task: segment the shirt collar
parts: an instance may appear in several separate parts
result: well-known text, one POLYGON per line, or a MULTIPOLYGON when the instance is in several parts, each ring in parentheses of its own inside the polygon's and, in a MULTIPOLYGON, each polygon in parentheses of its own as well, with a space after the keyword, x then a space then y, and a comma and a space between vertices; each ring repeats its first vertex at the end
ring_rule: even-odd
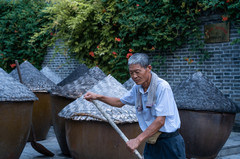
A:
POLYGON ((148 93, 149 89, 149 86, 146 92, 144 92, 144 90, 142 86, 140 84, 139 86, 139 92, 142 94, 148 93))

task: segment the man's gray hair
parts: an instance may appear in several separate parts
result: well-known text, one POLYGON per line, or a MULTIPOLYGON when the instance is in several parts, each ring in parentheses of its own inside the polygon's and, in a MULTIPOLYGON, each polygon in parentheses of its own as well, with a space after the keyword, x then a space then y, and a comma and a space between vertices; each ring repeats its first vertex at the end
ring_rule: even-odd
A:
POLYGON ((128 66, 132 65, 133 64, 138 64, 142 67, 147 68, 148 65, 150 65, 150 63, 148 55, 144 53, 137 53, 133 54, 129 59, 128 62, 128 66))

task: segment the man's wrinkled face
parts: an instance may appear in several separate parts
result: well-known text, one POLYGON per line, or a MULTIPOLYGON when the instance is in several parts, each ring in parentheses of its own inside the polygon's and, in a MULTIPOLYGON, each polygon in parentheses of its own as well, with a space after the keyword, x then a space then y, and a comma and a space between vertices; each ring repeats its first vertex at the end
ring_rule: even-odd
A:
POLYGON ((137 85, 141 85, 148 80, 148 79, 150 75, 151 70, 151 66, 150 65, 146 68, 142 67, 138 64, 131 64, 133 65, 129 65, 129 71, 130 75, 133 80, 137 85))

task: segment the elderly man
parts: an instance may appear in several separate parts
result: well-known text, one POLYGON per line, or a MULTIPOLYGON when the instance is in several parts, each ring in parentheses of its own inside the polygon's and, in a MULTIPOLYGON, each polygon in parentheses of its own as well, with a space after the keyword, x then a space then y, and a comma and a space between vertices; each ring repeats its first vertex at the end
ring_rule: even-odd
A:
POLYGON ((89 101, 94 100, 99 100, 113 106, 117 107, 121 107, 125 104, 131 105, 135 105, 137 118, 138 118, 139 124, 143 132, 133 139, 131 139, 126 143, 128 148, 132 151, 138 148, 141 143, 146 141, 144 152, 144 159, 185 159, 185 146, 184 141, 178 130, 180 127, 180 120, 178 111, 171 88, 169 84, 164 80, 158 77, 155 73, 151 71, 152 67, 149 63, 149 58, 146 54, 140 53, 135 53, 129 58, 128 63, 129 72, 133 80, 136 84, 132 89, 121 98, 110 97, 97 94, 91 92, 87 92, 84 96, 85 99, 89 101))

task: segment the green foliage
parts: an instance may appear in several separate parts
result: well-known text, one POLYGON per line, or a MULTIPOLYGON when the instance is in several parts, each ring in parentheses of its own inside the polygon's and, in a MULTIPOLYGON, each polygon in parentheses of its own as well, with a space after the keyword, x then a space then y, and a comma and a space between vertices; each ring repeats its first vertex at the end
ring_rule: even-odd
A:
POLYGON ((46 25, 41 29, 41 32, 37 33, 33 36, 31 41, 35 41, 35 37, 36 38, 47 32, 51 32, 55 35, 50 43, 53 45, 59 39, 63 40, 65 46, 67 46, 68 50, 62 50, 62 53, 67 53, 64 51, 68 51, 73 57, 77 58, 80 62, 85 63, 90 67, 95 66, 99 66, 106 74, 110 73, 114 75, 118 74, 120 78, 126 75, 127 66, 118 69, 114 68, 116 64, 120 61, 120 63, 128 63, 126 58, 122 62, 123 57, 121 55, 117 56, 116 49, 119 42, 115 40, 119 28, 116 26, 118 13, 116 6, 117 1, 106 1, 104 2, 96 0, 78 0, 72 1, 66 0, 62 0, 55 3, 44 11, 45 13, 49 14, 48 19, 53 22, 46 25))
POLYGON ((12 70, 14 66, 15 60, 19 60, 19 64, 25 60, 27 60, 40 69, 42 63, 45 55, 46 54, 47 42, 51 35, 47 32, 36 38, 34 43, 30 43, 29 41, 31 37, 35 32, 39 32, 39 28, 48 23, 44 17, 47 14, 41 12, 42 9, 46 7, 45 1, 37 0, 39 1, 29 0, 17 0, 13 1, 1 0, 0 3, 0 42, 1 40, 0 47, 0 66, 8 72, 12 70))
MULTIPOLYGON (((144 0, 62 0, 56 1, 43 12, 49 14, 48 19, 53 22, 44 26, 32 39, 32 43, 40 36, 49 32, 55 35, 50 44, 55 44, 55 40, 62 39, 70 54, 89 66, 98 66, 106 73, 110 73, 120 81, 123 82, 129 77, 127 71, 127 61, 130 54, 137 52, 158 52, 160 53, 168 51, 172 52, 177 48, 187 43, 192 46, 192 51, 199 51, 204 55, 198 60, 201 62, 210 57, 206 50, 204 50, 203 35, 198 27, 200 23, 199 18, 206 12, 220 10, 223 16, 228 16, 222 21, 228 21, 237 25, 239 24, 239 19, 240 15, 239 8, 239 1, 231 0, 202 0, 198 1, 192 0, 180 0, 176 1, 172 0, 160 0, 156 1, 144 0)), ((165 61, 165 58, 157 54, 155 58, 160 58, 161 63, 165 61)))
MULTIPOLYGON (((175 50, 177 46, 181 46, 184 41, 188 36, 189 32, 194 32, 194 30, 189 31, 189 29, 194 28, 198 25, 198 21, 194 18, 192 13, 187 8, 183 7, 181 9, 181 1, 172 1, 171 3, 167 1, 149 1, 147 4, 146 1, 138 1, 130 0, 123 5, 124 10, 123 10, 119 19, 119 23, 121 24, 120 38, 124 39, 124 42, 129 48, 133 48, 135 52, 143 51, 147 51, 153 48, 159 50, 175 50)), ((195 6, 196 4, 188 3, 189 7, 195 6)))

